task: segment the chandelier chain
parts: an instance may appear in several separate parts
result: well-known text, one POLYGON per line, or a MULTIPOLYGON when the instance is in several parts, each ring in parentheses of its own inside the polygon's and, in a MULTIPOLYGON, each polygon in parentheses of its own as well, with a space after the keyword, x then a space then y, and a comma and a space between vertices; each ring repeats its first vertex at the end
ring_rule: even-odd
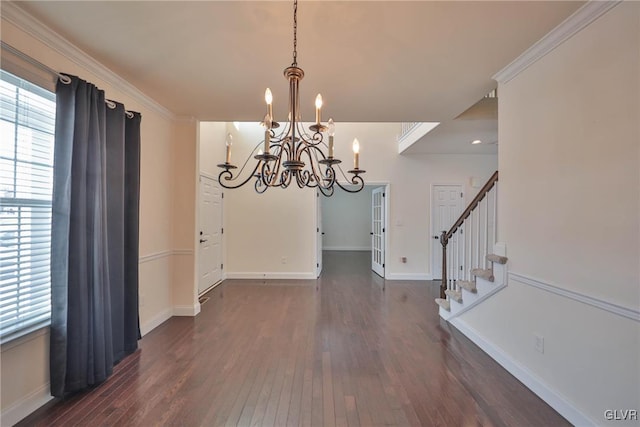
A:
POLYGON ((293 19, 294 17, 293 30, 293 61, 292 66, 297 66, 297 0, 294 0, 294 14, 293 19))

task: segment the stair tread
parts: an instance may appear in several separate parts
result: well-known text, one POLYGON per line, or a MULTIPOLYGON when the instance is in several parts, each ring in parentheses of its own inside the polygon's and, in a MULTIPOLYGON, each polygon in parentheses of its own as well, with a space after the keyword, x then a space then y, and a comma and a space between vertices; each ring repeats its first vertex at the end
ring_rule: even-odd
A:
POLYGON ((476 285, 474 281, 458 281, 457 283, 460 288, 465 289, 468 291, 476 293, 477 291, 476 285))
POLYGON ((473 276, 480 277, 491 282, 495 281, 494 280, 494 277, 492 269, 486 269, 476 268, 471 270, 471 273, 473 276))
POLYGON ((451 289, 447 289, 445 292, 445 294, 449 296, 450 298, 459 303, 463 302, 462 301, 462 295, 461 291, 456 291, 451 289))
POLYGON ((509 260, 508 259, 507 257, 494 254, 488 254, 486 257, 487 260, 491 262, 494 262, 500 264, 507 264, 505 263, 509 260))
POLYGON ((450 303, 448 300, 440 298, 436 298, 435 301, 439 306, 448 311, 450 311, 450 303))

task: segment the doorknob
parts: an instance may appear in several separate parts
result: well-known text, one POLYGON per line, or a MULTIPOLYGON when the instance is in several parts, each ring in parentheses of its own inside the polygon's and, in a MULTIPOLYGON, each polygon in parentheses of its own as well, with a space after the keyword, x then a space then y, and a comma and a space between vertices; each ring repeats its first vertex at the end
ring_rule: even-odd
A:
POLYGON ((373 235, 375 233, 371 232, 370 231, 370 235, 373 235))
POLYGON ((202 243, 203 243, 207 241, 207 239, 201 239, 199 240, 201 244, 202 243))

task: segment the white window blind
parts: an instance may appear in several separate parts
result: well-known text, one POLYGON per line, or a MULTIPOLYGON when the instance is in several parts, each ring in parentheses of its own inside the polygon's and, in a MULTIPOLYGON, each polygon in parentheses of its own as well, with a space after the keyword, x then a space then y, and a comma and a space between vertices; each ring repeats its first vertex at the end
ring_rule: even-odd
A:
POLYGON ((50 294, 51 201, 53 178, 53 158, 55 115, 55 94, 0 69, 1 76, 0 101, 0 332, 0 342, 6 342, 50 323, 50 294))

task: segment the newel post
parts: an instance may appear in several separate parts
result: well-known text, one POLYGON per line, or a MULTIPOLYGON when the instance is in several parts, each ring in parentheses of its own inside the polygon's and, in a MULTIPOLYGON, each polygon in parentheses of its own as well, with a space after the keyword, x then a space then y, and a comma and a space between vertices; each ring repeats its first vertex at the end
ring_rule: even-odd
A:
POLYGON ((442 275, 440 290, 440 298, 444 299, 446 298, 447 280, 447 248, 448 240, 446 231, 442 231, 440 238, 440 242, 442 246, 442 275))

